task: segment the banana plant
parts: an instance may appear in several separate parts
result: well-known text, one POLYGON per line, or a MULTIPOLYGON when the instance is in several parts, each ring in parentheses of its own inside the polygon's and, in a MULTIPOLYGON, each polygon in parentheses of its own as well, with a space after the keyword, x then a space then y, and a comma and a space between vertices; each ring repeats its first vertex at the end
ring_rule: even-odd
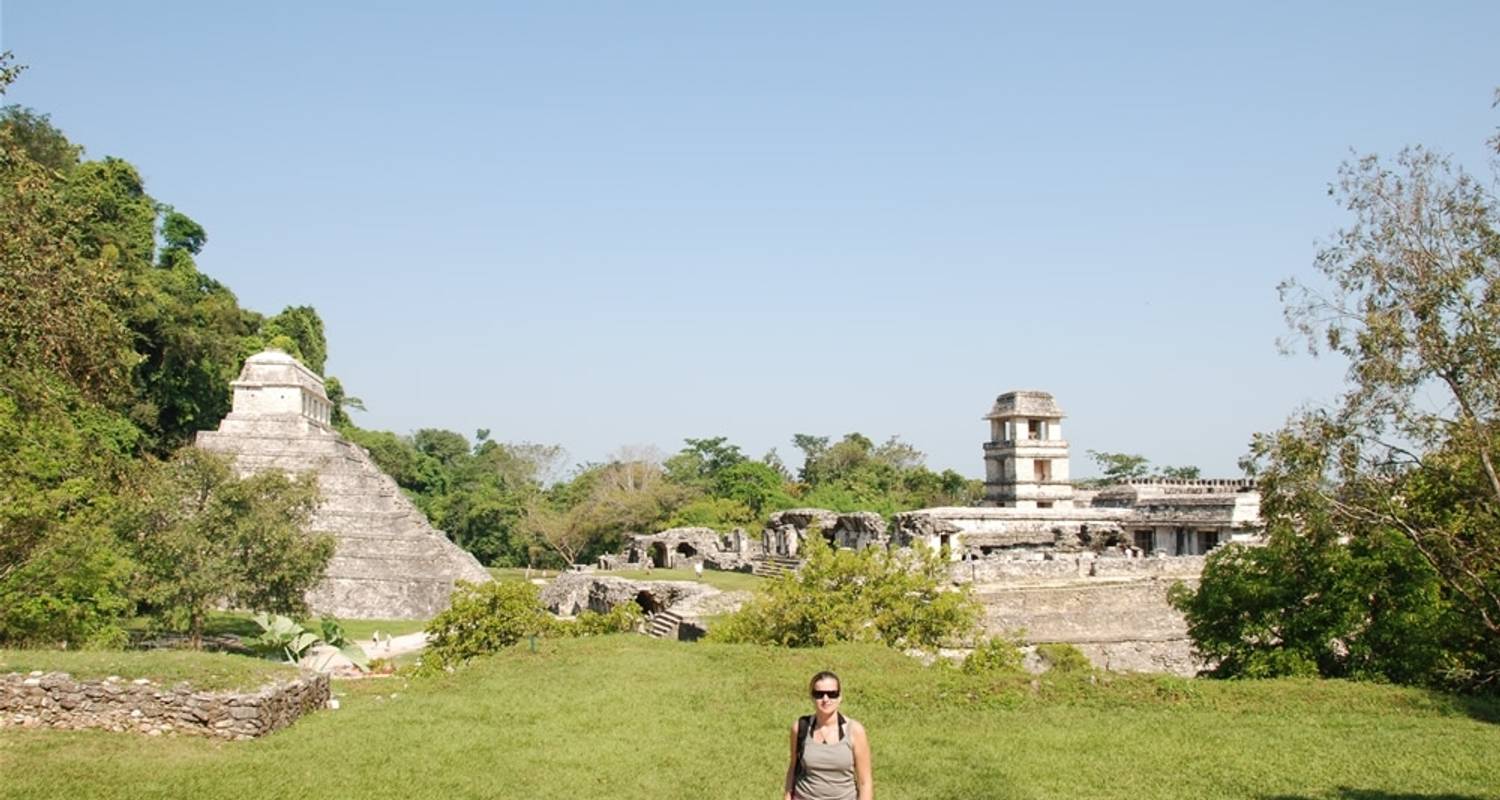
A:
POLYGON ((341 654, 362 671, 368 671, 369 666, 368 657, 364 650, 352 640, 348 639, 340 623, 335 618, 323 617, 319 622, 323 634, 322 641, 335 648, 341 654))
POLYGON ((307 651, 320 641, 318 636, 306 630, 290 618, 280 615, 270 615, 261 612, 254 617, 254 621, 262 629, 262 633, 251 641, 251 648, 267 657, 273 658, 279 657, 288 663, 297 663, 307 651))

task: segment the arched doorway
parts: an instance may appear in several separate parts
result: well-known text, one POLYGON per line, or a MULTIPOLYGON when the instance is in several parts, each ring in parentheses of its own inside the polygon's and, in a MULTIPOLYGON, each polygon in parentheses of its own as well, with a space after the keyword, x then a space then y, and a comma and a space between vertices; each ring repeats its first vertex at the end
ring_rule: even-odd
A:
POLYGON ((648 590, 642 590, 635 596, 635 602, 647 616, 652 615, 662 610, 662 605, 648 590))
POLYGON ((652 564, 658 568, 668 568, 670 565, 670 556, 665 542, 653 542, 650 548, 650 556, 652 564))
POLYGON ((676 546, 675 551, 678 554, 686 558, 691 559, 697 555, 697 550, 690 544, 686 542, 681 542, 676 546))

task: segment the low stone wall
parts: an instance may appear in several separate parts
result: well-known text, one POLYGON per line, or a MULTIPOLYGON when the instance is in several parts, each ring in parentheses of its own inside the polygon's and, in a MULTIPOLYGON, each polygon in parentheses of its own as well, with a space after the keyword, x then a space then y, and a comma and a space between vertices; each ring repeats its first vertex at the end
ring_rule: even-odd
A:
POLYGON ((954 582, 971 584, 984 609, 983 623, 987 632, 994 635, 1024 631, 1024 639, 1031 644, 1066 643, 1079 648, 1097 667, 1119 671, 1162 672, 1190 676, 1206 666, 1194 657, 1185 619, 1167 600, 1168 591, 1177 581, 1196 588, 1203 568, 1204 557, 1127 558, 1086 553, 1047 559, 994 558, 952 564, 950 573, 954 582))
POLYGON ((290 725, 302 715, 326 705, 331 695, 328 675, 307 673, 291 680, 273 683, 251 692, 200 692, 181 684, 168 689, 145 679, 126 681, 113 677, 102 680, 75 681, 66 672, 34 673, 0 675, 0 726, 45 727, 64 729, 98 729, 139 732, 149 735, 180 734, 242 740, 258 737, 290 725))
POLYGON ((1116 556, 1096 556, 1092 553, 1060 555, 1052 559, 996 558, 957 562, 950 565, 950 578, 955 583, 972 583, 978 585, 1019 581, 1064 580, 1079 578, 1176 578, 1195 581, 1202 572, 1205 558, 1200 556, 1127 558, 1116 556))

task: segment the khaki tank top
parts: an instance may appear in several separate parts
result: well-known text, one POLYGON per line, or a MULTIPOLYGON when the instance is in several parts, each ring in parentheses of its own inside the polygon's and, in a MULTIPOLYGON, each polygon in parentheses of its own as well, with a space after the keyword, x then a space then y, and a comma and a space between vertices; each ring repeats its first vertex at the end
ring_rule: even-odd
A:
POLYGON ((847 731, 838 742, 827 744, 814 740, 810 728, 803 752, 803 772, 794 785, 794 800, 857 800, 857 790, 855 779, 853 747, 847 731))

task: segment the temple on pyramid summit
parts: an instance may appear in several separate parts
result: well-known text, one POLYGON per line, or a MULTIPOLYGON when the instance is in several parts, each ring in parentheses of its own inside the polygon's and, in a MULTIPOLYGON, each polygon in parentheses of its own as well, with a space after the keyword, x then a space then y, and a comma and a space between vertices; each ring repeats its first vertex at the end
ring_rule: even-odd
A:
POLYGON ((455 581, 485 582, 492 579, 476 559, 436 530, 362 448, 344 439, 330 424, 331 407, 321 378, 287 353, 271 349, 249 357, 233 387, 233 406, 216 431, 199 432, 197 447, 230 456, 241 476, 274 469, 290 473, 315 472, 322 497, 308 528, 335 536, 336 550, 322 582, 306 598, 313 611, 345 618, 380 619, 426 619, 447 608, 455 581))

